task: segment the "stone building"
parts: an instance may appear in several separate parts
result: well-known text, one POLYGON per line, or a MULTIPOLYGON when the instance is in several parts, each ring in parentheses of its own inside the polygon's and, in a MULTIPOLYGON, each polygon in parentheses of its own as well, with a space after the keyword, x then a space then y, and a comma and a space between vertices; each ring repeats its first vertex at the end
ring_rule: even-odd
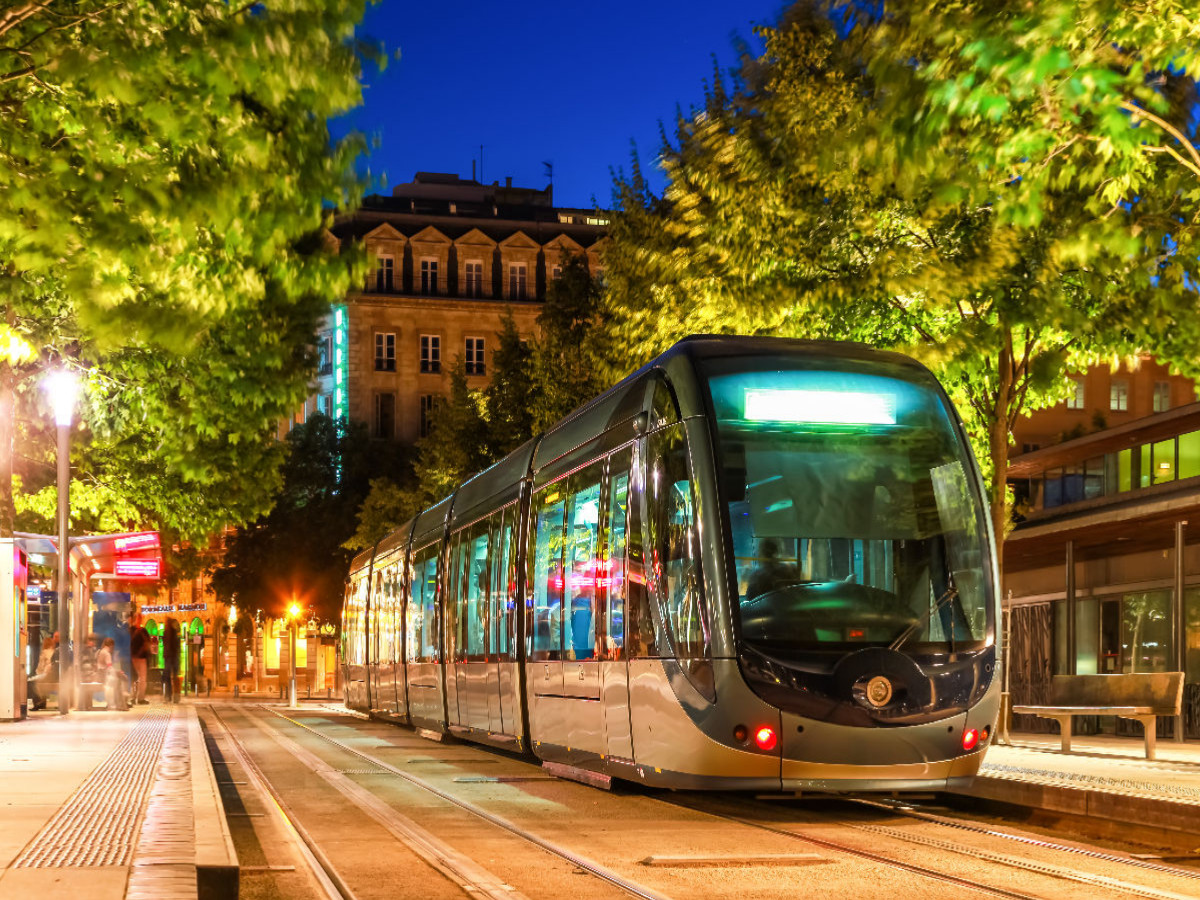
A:
POLYGON ((521 335, 532 335, 548 283, 555 278, 564 253, 586 256, 593 272, 598 272, 607 222, 604 212, 554 207, 551 186, 541 190, 496 183, 489 185, 447 174, 419 172, 411 183, 396 186, 390 197, 372 196, 354 213, 337 219, 331 234, 343 244, 362 242, 370 256, 366 281, 334 308, 318 340, 319 374, 314 394, 293 419, 298 423, 314 411, 367 423, 372 438, 412 443, 428 432, 440 399, 448 395, 450 371, 460 356, 464 361, 470 387, 485 387, 504 315, 511 314, 521 335))

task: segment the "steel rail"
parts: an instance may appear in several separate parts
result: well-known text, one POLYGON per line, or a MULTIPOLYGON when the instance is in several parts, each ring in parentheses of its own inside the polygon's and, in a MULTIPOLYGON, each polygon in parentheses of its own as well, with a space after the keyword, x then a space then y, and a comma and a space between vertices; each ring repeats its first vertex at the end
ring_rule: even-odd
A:
POLYGON ((710 816, 719 820, 733 822, 749 827, 792 838, 835 852, 855 857, 888 867, 897 869, 983 894, 1015 900, 1044 900, 1036 896, 991 886, 933 869, 905 862, 795 830, 772 825, 749 818, 724 812, 715 811, 704 806, 685 802, 680 799, 657 798, 661 802, 710 816))
POLYGON ((455 796, 419 777, 399 769, 376 757, 355 748, 271 707, 260 706, 266 711, 290 723, 335 746, 346 753, 359 758, 417 787, 530 843, 635 897, 645 900, 670 900, 667 896, 659 893, 650 888, 625 878, 597 862, 579 855, 471 802, 455 796))
POLYGON ((275 813, 288 839, 308 868, 326 898, 330 900, 357 900, 356 896, 312 837, 289 809, 286 803, 270 784, 237 737, 210 703, 209 709, 234 755, 245 773, 250 784, 266 801, 264 805, 275 813))
POLYGON ((307 768, 319 776, 365 813, 373 818, 402 844, 460 888, 470 897, 483 897, 492 900, 528 900, 525 896, 465 855, 383 801, 340 771, 334 769, 317 756, 257 718, 250 717, 260 729, 307 768))
POLYGON ((1114 854, 1081 846, 1062 843, 999 830, 964 820, 930 813, 914 808, 906 808, 889 802, 864 798, 853 798, 847 801, 876 809, 885 810, 896 815, 922 820, 946 827, 986 835, 1027 845, 1124 865, 1168 875, 1191 879, 1200 879, 1200 870, 1188 869, 1133 857, 1114 854))

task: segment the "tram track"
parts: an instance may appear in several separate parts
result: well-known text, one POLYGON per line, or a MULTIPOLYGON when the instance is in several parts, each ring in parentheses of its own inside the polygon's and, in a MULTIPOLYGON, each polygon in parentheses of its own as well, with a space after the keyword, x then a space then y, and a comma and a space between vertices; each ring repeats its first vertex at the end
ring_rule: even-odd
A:
MULTIPOLYGON (((680 798, 649 795, 652 799, 697 813, 804 842, 821 849, 933 880, 973 894, 1020 900, 1043 900, 1049 894, 1010 889, 897 858, 893 856, 813 834, 799 826, 761 821, 763 806, 747 799, 690 794, 680 798), (747 813, 741 815, 719 806, 733 804, 747 813)), ((632 896, 661 900, 662 895, 491 812, 446 791, 418 775, 394 767, 378 757, 343 742, 282 711, 262 705, 259 709, 298 728, 379 771, 396 777, 506 831, 615 886, 632 896)), ((873 823, 838 821, 838 825, 879 838, 967 857, 981 862, 1151 900, 1194 900, 1195 893, 1180 893, 1154 888, 1093 872, 1029 859, 873 823)), ((862 808, 1020 844, 1025 847, 1077 855, 1102 863, 1130 866, 1144 872, 1197 880, 1200 872, 1084 847, 1044 840, 919 811, 903 809, 887 802, 856 798, 850 801, 862 808)), ((256 716, 251 719, 282 743, 291 741, 256 716)), ((515 898, 510 888, 507 898, 515 898)))
POLYGON ((1123 865, 1157 873, 1200 881, 1200 869, 1188 869, 1134 857, 1110 853, 1084 846, 1062 843, 1009 832, 953 817, 934 814, 910 807, 903 807, 893 802, 855 798, 851 802, 873 809, 886 811, 894 815, 920 820, 958 830, 983 835, 1034 847, 1083 856, 1091 859, 1123 865))
MULTIPOLYGON (((1031 860, 879 825, 840 821, 839 825, 867 834, 921 846, 1031 873, 1155 900, 1194 900, 1195 894, 1161 890, 1095 873, 1031 860)), ((892 858, 888 856, 827 839, 794 828, 762 822, 752 817, 734 814, 714 808, 719 803, 731 804, 758 813, 762 809, 750 801, 734 800, 725 797, 713 802, 666 799, 663 802, 739 824, 794 838, 819 847, 852 855, 994 896, 1037 900, 1041 895, 1011 891, 892 858)), ((1140 869, 1192 879, 1199 877, 1197 873, 1169 866, 1047 842, 983 828, 968 828, 990 837, 1012 839, 1044 849, 1075 853, 1100 861, 1132 865, 1140 869)), ((855 801, 893 812, 889 806, 868 801, 855 801)))
POLYGON ((250 786, 261 798, 264 806, 272 813, 292 847, 307 866, 317 889, 328 900, 357 900, 356 896, 312 837, 291 811, 285 801, 270 783, 243 744, 213 706, 209 704, 212 720, 217 726, 213 735, 222 739, 242 769, 250 786))
MULTIPOLYGON (((587 874, 642 900, 670 900, 666 895, 621 875, 596 861, 576 853, 476 804, 443 790, 428 780, 398 768, 379 758, 347 744, 271 707, 259 706, 260 710, 281 719, 377 769, 382 773, 394 776, 554 856, 587 874)), ((432 864, 438 853, 429 849, 441 845, 443 861, 469 896, 488 896, 500 900, 525 900, 512 887, 477 877, 480 869, 466 858, 452 850, 343 775, 331 780, 354 803, 386 825, 390 823, 403 833, 405 825, 416 829, 415 833, 423 848, 411 847, 432 864), (499 893, 487 893, 493 889, 499 893)), ((290 739, 251 717, 256 724, 307 767, 328 780, 339 773, 290 739)))
MULTIPOLYGON (((986 885, 927 867, 905 862, 848 845, 787 829, 778 829, 754 820, 717 813, 703 807, 672 800, 661 800, 669 804, 803 841, 828 850, 928 878, 979 894, 1016 900, 1044 900, 1039 896, 986 885)), ((266 711, 334 745, 365 762, 389 772, 438 796, 546 849, 553 847, 550 851, 596 874, 585 862, 602 869, 596 864, 555 845, 469 802, 456 797, 412 774, 391 766, 377 757, 352 747, 273 708, 261 707, 266 711)), ((632 890, 625 886, 626 880, 611 874, 599 876, 639 897, 662 896, 642 886, 632 890)), ((1181 896, 1169 898, 1165 895, 1158 895, 1155 900, 1186 900, 1181 896)))

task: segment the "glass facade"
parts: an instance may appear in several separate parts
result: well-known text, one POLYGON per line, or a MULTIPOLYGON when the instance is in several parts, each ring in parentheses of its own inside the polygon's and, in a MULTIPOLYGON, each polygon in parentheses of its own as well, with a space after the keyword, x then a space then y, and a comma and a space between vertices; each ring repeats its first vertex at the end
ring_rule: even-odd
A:
POLYGON ((1125 449, 1087 460, 1045 470, 1028 480, 1028 494, 1033 509, 1047 509, 1200 476, 1200 431, 1193 431, 1181 435, 1125 449))

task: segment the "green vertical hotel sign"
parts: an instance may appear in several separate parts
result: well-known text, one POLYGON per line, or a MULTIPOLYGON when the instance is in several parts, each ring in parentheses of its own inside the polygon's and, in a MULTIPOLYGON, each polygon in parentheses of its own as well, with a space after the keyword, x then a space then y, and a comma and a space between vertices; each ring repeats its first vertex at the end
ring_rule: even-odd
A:
POLYGON ((335 421, 343 422, 347 419, 348 409, 347 389, 348 385, 348 314, 346 305, 334 305, 333 310, 333 372, 334 380, 333 403, 333 417, 335 421))

